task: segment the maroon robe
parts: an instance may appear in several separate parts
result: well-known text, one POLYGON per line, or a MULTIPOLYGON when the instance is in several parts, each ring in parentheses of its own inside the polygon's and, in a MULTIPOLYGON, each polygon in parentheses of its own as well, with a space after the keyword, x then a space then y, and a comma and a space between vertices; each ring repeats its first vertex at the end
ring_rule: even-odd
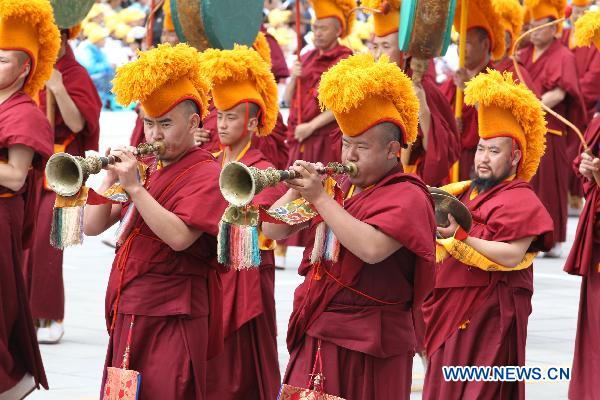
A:
MULTIPOLYGON (((62 268, 63 262, 63 251, 52 247, 49 242, 50 232, 53 215, 53 207, 56 195, 48 189, 44 189, 40 200, 38 220, 32 248, 26 252, 24 267, 25 280, 30 300, 31 313, 34 319, 64 320, 64 289, 62 268)), ((99 119, 102 105, 96 89, 86 70, 76 61, 70 46, 67 46, 65 54, 58 60, 55 67, 62 75, 66 90, 85 120, 85 125, 81 132, 74 134, 63 121, 59 108, 55 106, 54 144, 64 144, 71 143, 66 146, 65 152, 75 156, 84 156, 86 150, 98 150, 99 132, 99 119)), ((40 108, 44 113, 46 109, 46 90, 40 92, 40 108)))
MULTIPOLYGON (((533 290, 533 266, 523 270, 507 272, 488 272, 462 263, 450 256, 442 263, 436 265, 434 294, 425 302, 423 309, 426 324, 425 347, 429 360, 422 399, 524 399, 524 382, 447 382, 443 379, 442 366, 458 366, 462 365, 481 366, 524 365, 528 317, 531 311, 531 298, 533 290)), ((530 251, 546 250, 551 243, 552 220, 528 183, 521 180, 514 180, 501 183, 470 200, 470 190, 458 197, 472 212, 473 220, 470 236, 492 241, 507 242, 535 235, 530 251)))
POLYGON ((109 331, 117 307, 116 323, 109 341, 106 366, 121 366, 132 314, 136 316, 132 337, 130 368, 139 371, 142 376, 140 399, 205 399, 206 361, 222 351, 222 294, 216 260, 216 237, 220 218, 226 206, 218 188, 219 166, 210 153, 195 147, 178 161, 151 174, 146 186, 153 197, 166 209, 174 213, 188 226, 204 233, 185 251, 175 252, 154 234, 138 214, 130 237, 117 251, 109 279, 106 297, 106 321, 109 331))
MULTIPOLYGON (((597 343, 600 332, 600 303, 598 294, 600 293, 600 236, 599 224, 600 200, 598 187, 594 180, 589 180, 579 175, 582 180, 586 196, 586 202, 580 218, 572 248, 564 268, 569 274, 582 276, 577 333, 575 343, 575 350, 571 381, 569 387, 569 399, 600 399, 600 388, 597 383, 595 371, 600 367, 600 350, 597 343)), ((598 157, 600 140, 600 116, 596 116, 591 122, 586 132, 586 140, 596 157, 598 157)), ((580 158, 573 163, 578 167, 580 158)))
POLYGON ((130 145, 136 147, 141 143, 145 142, 144 125, 144 119, 140 116, 139 111, 139 104, 136 108, 137 115, 133 131, 132 132, 130 140, 130 145))
MULTIPOLYGON (((571 164, 576 155, 577 150, 569 152, 567 145, 569 140, 578 140, 574 133, 555 117, 547 115, 548 127, 549 131, 546 136, 546 150, 536 174, 531 181, 532 186, 548 210, 554 221, 554 238, 556 242, 566 242, 566 237, 569 183, 569 177, 571 173, 571 164)), ((577 75, 577 70, 573 54, 558 40, 554 40, 550 47, 533 63, 533 45, 523 49, 520 55, 520 59, 530 73, 540 82, 543 94, 557 87, 563 89, 566 93, 566 98, 552 109, 569 120, 578 112, 585 113, 584 104, 580 90, 577 75)), ((579 191, 574 184, 574 195, 579 191)))
POLYGON ((48 385, 43 367, 22 274, 23 253, 24 243, 30 243, 33 232, 31 222, 35 221, 39 197, 41 172, 47 159, 52 153, 52 132, 47 119, 30 97, 19 91, 0 104, 0 162, 6 162, 8 158, 8 148, 17 145, 25 145, 35 151, 33 162, 34 172, 29 174, 26 184, 17 193, 0 185, 0 235, 3 245, 0 255, 0 394, 10 389, 22 379, 25 373, 31 374, 35 379, 36 384, 48 389, 48 385))
MULTIPOLYGON (((422 84, 431 116, 431 124, 428 136, 428 149, 424 149, 422 144, 423 134, 419 124, 419 134, 411 150, 410 165, 416 165, 416 173, 429 186, 440 186, 447 178, 451 167, 458 158, 460 151, 460 140, 457 130, 453 111, 430 74, 423 76, 422 84)), ((430 66, 430 70, 435 67, 430 66)), ((409 76, 412 75, 409 70, 409 76)))
MULTIPOLYGON (((274 165, 277 169, 287 169, 288 165, 288 147, 286 141, 286 136, 287 128, 283 120, 281 113, 279 113, 276 124, 272 132, 266 136, 262 136, 254 135, 252 139, 252 146, 261 151, 268 161, 274 165)), ((210 141, 201 146, 212 153, 220 150, 221 146, 218 134, 217 119, 217 111, 211 100, 209 107, 209 113, 203 122, 203 128, 210 132, 210 141)))
MULTIPOLYGON (((472 178, 474 166, 474 158, 477 145, 479 141, 478 122, 478 115, 475 107, 463 104, 462 117, 461 116, 462 126, 462 132, 459 132, 460 140, 459 173, 459 180, 467 180, 472 178)), ((441 84, 440 89, 452 107, 453 113, 455 110, 457 89, 452 77, 451 77, 441 84)), ((487 68, 495 68, 491 61, 481 72, 485 72, 487 68)))
POLYGON ((287 78, 290 76, 289 69, 286 62, 285 56, 280 46, 275 37, 268 33, 263 24, 260 29, 264 34, 270 49, 271 59, 271 70, 277 82, 278 82, 287 78))
MULTIPOLYGON (((332 49, 323 53, 318 49, 311 50, 301 57, 302 67, 302 75, 297 81, 296 91, 300 87, 301 93, 300 100, 301 115, 299 115, 299 107, 297 93, 295 91, 291 102, 288 122, 287 141, 289 147, 288 166, 293 164, 297 160, 302 160, 310 162, 321 162, 325 165, 329 162, 341 160, 341 130, 335 120, 319 129, 301 143, 294 138, 295 127, 300 123, 307 123, 322 113, 318 100, 318 87, 321 75, 339 61, 352 55, 352 50, 339 44, 332 49)), ((304 230, 293 235, 285 241, 285 245, 296 246, 306 246, 308 232, 304 230)))
MULTIPOLYGON (((338 263, 323 262, 318 269, 320 278, 316 280, 315 271, 309 261, 317 225, 311 223, 309 244, 306 249, 298 273, 306 278, 295 291, 293 309, 288 328, 287 341, 290 357, 284 382, 294 386, 306 387, 313 366, 317 341, 322 340, 322 355, 325 392, 352 400, 357 399, 366 400, 407 399, 410 395, 413 359, 417 345, 413 314, 419 310, 423 300, 431 288, 433 276, 435 220, 431 199, 424 184, 418 177, 402 173, 401 167, 396 167, 377 184, 345 201, 344 207, 353 217, 378 229, 401 243, 403 247, 383 261, 373 265, 367 264, 341 246, 338 263)), ((342 189, 346 192, 350 185, 347 179, 342 178, 342 189)))
MULTIPOLYGON (((523 82, 539 99, 541 96, 541 87, 539 82, 533 78, 529 72, 521 62, 519 62, 519 70, 523 78, 523 82)), ((507 72, 511 73, 515 82, 521 82, 515 68, 513 60, 509 57, 505 57, 505 58, 495 64, 495 69, 502 73, 507 72)))
MULTIPOLYGON (((221 277, 223 289, 223 320, 225 341, 224 352, 208 362, 207 377, 207 399, 222 400, 274 400, 277 396, 281 380, 279 369, 277 349, 274 286, 275 274, 273 250, 261 250, 261 264, 259 268, 225 273, 221 277)), ((273 166, 259 150, 250 148, 239 161, 248 166, 252 166, 262 169, 273 166)), ((268 208, 284 193, 278 188, 267 188, 254 198, 253 204, 268 208)), ((216 161, 223 162, 223 154, 219 154, 216 161)))

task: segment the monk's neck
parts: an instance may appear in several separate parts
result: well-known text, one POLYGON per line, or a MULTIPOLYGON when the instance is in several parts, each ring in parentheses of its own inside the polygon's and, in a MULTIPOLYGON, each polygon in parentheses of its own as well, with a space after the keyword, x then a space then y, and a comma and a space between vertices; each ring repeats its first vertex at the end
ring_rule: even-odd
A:
POLYGON ((244 138, 241 139, 237 142, 225 148, 223 154, 225 162, 229 162, 236 161, 242 154, 249 144, 252 137, 251 134, 247 134, 244 138))
POLYGON ((19 89, 15 87, 9 87, 0 91, 0 104, 2 104, 14 95, 19 89))
POLYGON ((319 54, 321 55, 330 51, 335 48, 338 44, 338 43, 337 39, 336 41, 332 42, 332 44, 326 48, 319 48, 319 54))
POLYGON ((534 59, 536 59, 537 60, 540 56, 546 52, 553 43, 555 39, 542 46, 534 46, 534 59))

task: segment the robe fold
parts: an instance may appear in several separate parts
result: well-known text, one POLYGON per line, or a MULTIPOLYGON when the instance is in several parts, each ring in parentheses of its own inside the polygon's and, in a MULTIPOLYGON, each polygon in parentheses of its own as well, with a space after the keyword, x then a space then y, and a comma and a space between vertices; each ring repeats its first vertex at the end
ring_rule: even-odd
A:
MULTIPOLYGON (((288 165, 288 147, 286 141, 286 136, 287 128, 283 120, 281 113, 279 113, 276 124, 272 132, 266 136, 253 135, 252 140, 252 146, 261 151, 268 161, 274 165, 277 169, 287 169, 288 165)), ((211 100, 209 107, 209 114, 203 122, 203 128, 210 132, 210 141, 202 145, 201 147, 213 153, 220 150, 221 146, 218 134, 217 119, 217 111, 211 100)))
POLYGON ((17 145, 24 145, 34 150, 33 167, 23 188, 16 192, 0 185, 0 235, 3 245, 0 255, 0 394, 10 389, 22 379, 26 372, 34 377, 36 384, 48 388, 26 292, 22 269, 24 244, 30 244, 35 228, 41 183, 42 171, 48 158, 52 153, 52 132, 48 121, 31 98, 22 92, 17 92, 0 104, 0 162, 6 162, 8 158, 8 148, 17 145))
POLYGON ((264 25, 262 25, 261 30, 264 34, 270 49, 271 59, 271 70, 277 82, 289 77, 290 75, 289 69, 286 62, 285 56, 278 42, 275 37, 268 33, 264 25))
MULTIPOLYGON (((598 217, 600 210, 599 190, 595 181, 589 180, 578 174, 582 180, 585 193, 586 201, 580 217, 572 248, 564 268, 569 274, 582 276, 578 321, 572 375, 569 387, 569 399, 600 399, 600 389, 597 384, 595 371, 600 367, 600 351, 597 344, 597 340, 600 334, 600 302, 597 297, 600 292, 600 221, 598 217)), ((600 137, 600 117, 596 116, 589 125, 585 135, 586 141, 597 158, 599 153, 600 137)), ((578 156, 573 165, 577 168, 581 160, 578 156)))
MULTIPOLYGON (((164 208, 178 216, 186 225, 204 233, 185 251, 174 251, 157 237, 144 222, 137 211, 132 232, 127 240, 117 251, 108 282, 105 305, 107 327, 109 331, 116 311, 116 325, 110 337, 105 366, 120 367, 126 345, 131 315, 136 316, 132 334, 132 348, 130 358, 130 368, 140 372, 142 376, 140 399, 205 399, 206 361, 218 354, 223 349, 222 304, 222 292, 216 259, 216 238, 219 220, 227 205, 218 190, 219 166, 210 153, 195 147, 178 161, 151 174, 146 183, 147 190, 164 208)), ((129 206, 123 208, 123 216, 129 206)), ((102 388, 106 379, 105 371, 102 388)))
MULTIPOLYGON (((459 130, 460 142, 459 171, 459 180, 468 180, 472 178, 474 166, 474 158, 477 145, 479 141, 478 122, 478 115, 475 107, 463 104, 462 117, 461 116, 462 126, 462 131, 459 130)), ((456 98, 457 88, 452 78, 449 78, 440 85, 440 90, 450 104, 454 113, 456 106, 456 98)), ((481 70, 485 72, 487 68, 495 69, 495 67, 491 62, 481 70)))
MULTIPOLYGON (((536 174, 531 181, 532 186, 548 210, 554 221, 554 238, 556 242, 566 242, 566 236, 569 186, 573 188, 574 195, 579 193, 578 185, 573 183, 571 164, 576 155, 578 146, 573 147, 573 143, 577 144, 578 140, 577 135, 552 115, 547 115, 548 131, 546 138, 546 150, 536 174), (569 142, 572 143, 569 151, 569 142)), ((530 46, 522 50, 520 58, 528 71, 540 82, 543 94, 558 87, 566 92, 565 99, 552 109, 556 112, 569 120, 579 113, 585 114, 584 102, 580 89, 577 74, 577 69, 574 56, 559 40, 555 40, 534 63, 533 58, 534 47, 530 46)))
POLYGON ((429 73, 423 77, 422 84, 431 116, 431 122, 427 150, 423 146, 423 133, 419 124, 419 135, 412 147, 410 164, 416 166, 416 173, 429 186, 441 186, 445 181, 452 166, 460 154, 460 142, 452 109, 429 73))
MULTIPOLYGON (((435 288, 432 295, 423 306, 425 321, 425 348, 429 361, 422 399, 524 399, 524 384, 520 382, 447 382, 443 379, 442 366, 468 365, 481 366, 524 365, 528 317, 531 311, 531 297, 533 290, 533 267, 518 271, 504 272, 490 272, 466 265, 450 256, 443 262, 436 265, 435 288)), ((552 240, 552 220, 528 183, 520 180, 503 182, 470 200, 470 190, 458 197, 472 212, 473 220, 470 236, 492 241, 507 242, 531 236, 535 237, 529 251, 547 250, 552 240)))
MULTIPOLYGON (((46 188, 42 193, 39 205, 38 219, 32 248, 26 252, 24 267, 25 280, 29 296, 32 316, 37 319, 64 320, 64 289, 62 269, 63 261, 63 251, 52 247, 49 242, 50 232, 53 215, 53 207, 56 195, 46 188)), ((67 46, 65 55, 57 61, 55 68, 61 73, 66 90, 85 120, 85 125, 81 132, 73 133, 64 122, 58 106, 55 107, 54 143, 61 145, 66 144, 65 152, 75 156, 84 156, 86 150, 98 150, 100 113, 102 105, 96 89, 88 73, 75 59, 71 47, 67 46)), ((45 113, 46 107, 46 89, 40 92, 40 110, 45 113)))
MULTIPOLYGON (((519 70, 523 78, 523 82, 539 99, 541 96, 541 87, 539 82, 533 78, 529 72, 521 62, 519 62, 519 70)), ((511 73, 515 82, 521 82, 515 68, 512 58, 506 57, 503 59, 495 63, 495 69, 502 73, 507 72, 511 73)))
MULTIPOLYGON (((299 105, 296 91, 291 101, 287 133, 287 142, 289 149, 287 165, 292 165, 297 160, 327 163, 341 160, 341 140, 342 134, 340 128, 335 120, 315 131, 301 143, 295 139, 294 134, 297 124, 309 122, 322 113, 318 100, 318 88, 321 75, 333 66, 339 61, 352 55, 352 50, 339 44, 330 50, 321 54, 320 49, 315 49, 306 53, 301 57, 302 69, 302 75, 298 80, 299 84, 296 89, 301 88, 300 103, 299 105)), ((286 239, 285 244, 292 246, 305 246, 308 239, 308 232, 303 230, 286 239)))
MULTIPOLYGON (((309 264, 317 224, 313 223, 310 229, 310 239, 298 272, 306 279, 295 291, 293 309, 288 326, 287 341, 290 357, 284 382, 294 386, 306 387, 313 366, 317 341, 321 340, 325 392, 351 400, 366 400, 407 399, 410 395, 413 357, 417 348, 420 325, 412 322, 420 317, 421 304, 432 288, 433 276, 435 219, 431 199, 423 182, 418 177, 402 173, 401 167, 396 167, 378 183, 346 200, 343 206, 353 217, 376 228, 401 243, 403 247, 383 261, 373 265, 367 264, 341 246, 338 262, 325 261, 318 268, 320 279, 315 279, 315 268, 309 264)), ((340 178, 342 190, 346 191, 350 186, 347 178, 340 178)))
MULTIPOLYGON (((223 323, 225 340, 224 352, 209 361, 207 372, 207 399, 222 400, 274 400, 277 396, 281 379, 279 369, 277 348, 274 288, 275 274, 273 250, 261 250, 261 264, 259 268, 228 272, 221 276, 223 291, 223 323)), ((273 166, 259 150, 250 148, 238 162, 261 169, 273 166)), ((253 204, 268 208, 284 193, 281 187, 265 189, 254 198, 253 204)), ((223 162, 223 154, 219 154, 216 161, 223 162)))

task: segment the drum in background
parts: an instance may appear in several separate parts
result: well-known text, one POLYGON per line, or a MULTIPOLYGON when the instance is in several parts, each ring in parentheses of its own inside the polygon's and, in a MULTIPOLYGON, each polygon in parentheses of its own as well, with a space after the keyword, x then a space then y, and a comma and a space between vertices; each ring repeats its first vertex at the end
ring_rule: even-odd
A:
POLYGON ((86 16, 95 2, 95 0, 50 0, 54 13, 56 23, 60 29, 68 29, 80 23, 86 16))

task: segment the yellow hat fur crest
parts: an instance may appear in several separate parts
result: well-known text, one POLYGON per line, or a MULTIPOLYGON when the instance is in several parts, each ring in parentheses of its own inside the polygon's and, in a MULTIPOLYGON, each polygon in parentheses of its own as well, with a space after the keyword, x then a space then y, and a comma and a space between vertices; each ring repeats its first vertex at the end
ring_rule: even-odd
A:
POLYGON ((515 84, 511 73, 502 73, 489 69, 485 73, 481 73, 467 83, 465 91, 465 104, 472 105, 478 104, 479 136, 485 139, 497 137, 511 137, 519 143, 522 154, 522 159, 517 171, 517 177, 526 181, 530 180, 535 174, 545 150, 546 120, 540 102, 533 93, 522 83, 515 84))
POLYGON ((270 65, 272 64, 271 57, 271 51, 268 42, 264 33, 259 31, 254 43, 252 47, 261 57, 266 63, 270 65))
POLYGON ((33 98, 37 98, 38 93, 50 77, 59 51, 61 42, 60 33, 55 21, 52 6, 48 0, 0 0, 0 49, 7 50, 18 50, 28 53, 31 63, 30 71, 22 90, 33 98))
POLYGON ((275 126, 279 112, 278 103, 278 91, 276 82, 271 70, 271 66, 255 51, 245 46, 235 45, 233 50, 208 49, 200 54, 200 67, 203 74, 211 80, 213 101, 216 107, 221 110, 227 110, 243 102, 247 101, 257 104, 261 109, 261 116, 257 135, 264 136, 269 135, 275 126))
POLYGON ((595 11, 588 11, 575 22, 574 38, 576 46, 581 47, 589 46, 592 42, 600 51, 600 9, 595 11))
MULTIPOLYGON (((505 29, 501 23, 500 18, 493 5, 491 0, 468 0, 467 23, 467 29, 481 28, 487 32, 490 40, 490 50, 493 61, 503 57, 506 50, 504 33, 505 29)), ((454 29, 460 33, 460 20, 462 1, 458 0, 454 20, 454 29)))
POLYGON ((532 20, 538 20, 548 18, 558 19, 564 17, 567 4, 567 0, 524 0, 524 5, 526 9, 526 14, 529 18, 528 23, 532 20))
POLYGON ((352 10, 357 7, 356 0, 309 0, 314 10, 317 19, 321 19, 333 17, 338 19, 342 26, 342 33, 340 37, 344 38, 352 32, 353 26, 356 19, 356 12, 351 13, 352 10))
POLYGON ((143 52, 138 53, 139 59, 119 67, 113 82, 113 91, 119 104, 128 105, 134 101, 139 101, 146 114, 151 117, 157 117, 163 115, 184 100, 192 100, 197 104, 202 120, 208 113, 208 102, 209 82, 200 71, 199 52, 186 44, 178 44, 174 46, 167 44, 159 44, 156 48, 143 52))
POLYGON ((358 136, 377 124, 384 122, 391 122, 398 126, 403 133, 404 144, 409 144, 415 141, 417 134, 419 104, 415 94, 411 80, 393 63, 386 57, 382 57, 376 62, 371 54, 357 54, 341 61, 322 75, 318 91, 319 100, 322 108, 332 111, 343 133, 349 136, 358 136))
POLYGON ((362 6, 381 11, 378 13, 373 13, 373 20, 375 35, 381 37, 385 36, 398 31, 399 25, 401 1, 399 0, 363 0, 361 4, 362 6))
POLYGON ((492 2, 497 14, 500 16, 501 22, 505 30, 510 32, 511 38, 511 48, 507 51, 512 55, 512 47, 520 34, 522 29, 524 18, 524 9, 521 5, 518 0, 493 0, 492 2))

